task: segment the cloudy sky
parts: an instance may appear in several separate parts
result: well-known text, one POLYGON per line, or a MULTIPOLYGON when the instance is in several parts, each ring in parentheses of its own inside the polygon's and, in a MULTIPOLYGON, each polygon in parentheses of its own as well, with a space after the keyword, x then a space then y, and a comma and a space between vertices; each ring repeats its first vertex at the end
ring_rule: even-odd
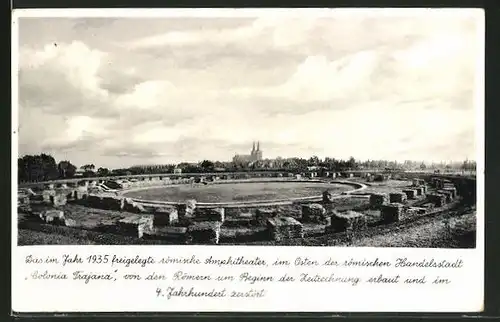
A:
POLYGON ((367 159, 459 160, 475 158, 475 82, 479 45, 477 15, 460 13, 396 16, 368 15, 361 12, 353 14, 311 15, 284 14, 238 17, 94 18, 19 18, 19 154, 50 153, 58 160, 67 159, 78 165, 91 162, 99 166, 117 167, 141 164, 204 160, 228 160, 236 153, 248 153, 253 140, 260 140, 265 157, 310 156, 367 159))

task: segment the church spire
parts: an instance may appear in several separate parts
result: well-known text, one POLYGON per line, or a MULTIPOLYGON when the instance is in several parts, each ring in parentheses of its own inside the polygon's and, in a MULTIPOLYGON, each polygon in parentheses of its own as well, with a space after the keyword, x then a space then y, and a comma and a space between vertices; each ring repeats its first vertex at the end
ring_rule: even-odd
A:
POLYGON ((260 151, 260 141, 257 141, 257 151, 260 151))
POLYGON ((255 141, 253 141, 253 145, 252 152, 256 151, 255 150, 255 141))

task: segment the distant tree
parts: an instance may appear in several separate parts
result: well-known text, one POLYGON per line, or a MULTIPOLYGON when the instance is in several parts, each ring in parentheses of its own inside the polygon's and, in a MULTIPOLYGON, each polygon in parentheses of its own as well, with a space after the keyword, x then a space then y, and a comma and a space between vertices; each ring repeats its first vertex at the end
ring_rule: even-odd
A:
POLYGON ((308 166, 317 166, 320 162, 319 158, 316 156, 311 156, 313 157, 309 158, 308 162, 308 166))
POLYGON ((97 175, 102 177, 109 176, 110 176, 111 173, 109 169, 108 168, 100 167, 97 170, 97 175))
POLYGON ((95 165, 93 164, 85 164, 87 165, 83 165, 81 168, 85 171, 93 171, 95 169, 95 165))
POLYGON ((93 164, 86 164, 82 166, 81 169, 84 170, 83 176, 86 177, 92 177, 96 175, 95 171, 94 173, 95 165, 93 164))
POLYGON ((201 162, 200 167, 205 171, 212 171, 214 168, 214 163, 212 161, 208 160, 205 160, 201 162))
POLYGON ((18 159, 18 180, 21 182, 34 182, 52 180, 59 178, 59 173, 57 165, 54 158, 52 156, 45 154, 41 154, 39 155, 26 155, 18 159))
POLYGON ((425 164, 425 163, 422 162, 420 166, 421 171, 422 170, 425 170, 427 168, 425 164))
POLYGON ((355 159, 353 158, 355 157, 350 157, 348 161, 346 163, 346 167, 350 169, 355 169, 357 168, 357 164, 355 159))
POLYGON ((77 167, 70 162, 71 161, 63 160, 65 161, 60 161, 57 166, 60 178, 70 178, 74 177, 75 173, 76 173, 77 167))

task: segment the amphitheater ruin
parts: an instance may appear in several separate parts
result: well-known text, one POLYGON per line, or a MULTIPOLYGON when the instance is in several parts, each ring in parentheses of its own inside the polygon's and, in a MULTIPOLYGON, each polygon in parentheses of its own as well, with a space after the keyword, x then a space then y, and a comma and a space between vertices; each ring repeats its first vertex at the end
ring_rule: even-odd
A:
POLYGON ((380 227, 409 222, 453 212, 466 206, 472 206, 475 211, 476 193, 475 178, 424 173, 394 173, 388 174, 350 173, 328 173, 323 177, 280 172, 248 172, 244 173, 202 174, 167 174, 115 177, 88 178, 38 183, 19 187, 17 204, 19 228, 65 235, 77 234, 83 231, 96 243, 108 243, 100 240, 106 236, 114 238, 128 238, 127 243, 135 244, 144 241, 153 241, 157 244, 245 244, 268 245, 325 245, 324 240, 328 240, 328 245, 336 245, 335 240, 344 240, 380 227), (131 192, 152 189, 185 186, 195 190, 200 186, 230 184, 247 185, 268 182, 278 183, 295 182, 327 185, 321 194, 277 199, 211 202, 201 202, 193 199, 183 200, 148 200, 126 196, 131 192), (328 185, 340 185, 346 188, 339 191, 328 189, 328 185))

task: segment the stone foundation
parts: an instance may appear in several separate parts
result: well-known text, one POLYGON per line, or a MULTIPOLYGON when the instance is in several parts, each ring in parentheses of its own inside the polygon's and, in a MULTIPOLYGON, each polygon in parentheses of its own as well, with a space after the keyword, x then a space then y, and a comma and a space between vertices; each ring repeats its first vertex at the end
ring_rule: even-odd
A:
POLYGON ((268 209, 260 208, 256 210, 256 221, 260 224, 266 224, 268 219, 273 218, 277 216, 277 211, 273 209, 268 209))
POLYGON ((432 193, 434 194, 430 194, 427 196, 429 201, 433 203, 436 207, 441 207, 445 205, 446 203, 446 196, 442 194, 436 193, 432 193))
POLYGON ((161 227, 155 227, 151 230, 144 229, 143 238, 147 239, 166 240, 181 242, 185 243, 187 235, 187 227, 182 227, 165 226, 161 227))
POLYGON ((345 212, 334 212, 331 217, 331 221, 330 225, 325 228, 325 232, 338 232, 353 231, 357 231, 365 229, 367 225, 366 218, 364 214, 352 211, 347 211, 345 212))
POLYGON ((453 193, 452 191, 444 190, 438 190, 437 193, 444 195, 446 197, 446 201, 447 203, 451 202, 454 198, 453 197, 453 193))
POLYGON ((153 230, 153 223, 154 217, 151 215, 147 216, 135 215, 119 220, 118 223, 118 231, 125 235, 132 236, 138 238, 142 238, 145 230, 153 230))
POLYGON ((196 207, 197 202, 193 199, 191 199, 182 204, 179 204, 177 208, 178 212, 179 220, 190 219, 194 218, 194 214, 196 207))
POLYGON ((322 223, 322 224, 326 223, 326 211, 324 207, 322 205, 318 204, 305 204, 307 205, 302 205, 302 220, 305 222, 322 223))
POLYGON ((303 228, 301 223, 294 219, 290 217, 277 217, 275 218, 269 218, 267 221, 267 226, 272 240, 279 241, 286 239, 295 238, 303 238, 303 228))
POLYGON ((453 199, 457 197, 458 193, 457 195, 457 189, 454 187, 450 187, 448 188, 444 188, 443 190, 448 192, 452 195, 451 196, 453 199))
POLYGON ((35 212, 31 214, 34 218, 35 219, 42 222, 50 224, 60 225, 64 225, 65 223, 65 219, 64 212, 61 210, 49 209, 51 210, 47 210, 40 212, 35 212))
POLYGON ((120 197, 112 196, 103 196, 101 200, 101 205, 102 209, 119 211, 123 209, 124 205, 124 198, 120 197))
POLYGON ((52 189, 48 190, 43 190, 42 194, 43 198, 43 201, 45 204, 52 205, 52 198, 50 197, 54 197, 56 195, 56 191, 52 189))
POLYGON ((407 196, 407 199, 412 200, 412 199, 416 199, 417 192, 415 191, 417 190, 411 189, 405 189, 404 191, 403 189, 403 194, 404 192, 407 196))
POLYGON ((123 211, 135 213, 146 213, 144 206, 134 201, 130 198, 124 198, 123 200, 122 209, 123 211))
POLYGON ((402 203, 406 202, 407 198, 407 196, 406 194, 401 192, 402 193, 397 192, 395 193, 390 193, 389 196, 389 202, 392 203, 396 202, 397 203, 402 203))
POLYGON ((370 195, 370 206, 373 207, 378 207, 382 205, 387 204, 389 200, 389 198, 387 194, 379 193, 374 193, 370 195))
POLYGON ((178 222, 178 210, 173 207, 163 207, 159 208, 156 208, 154 212, 154 220, 153 224, 155 227, 168 226, 169 226, 177 222, 178 222))
POLYGON ((201 243, 218 244, 220 236, 220 230, 221 224, 218 222, 211 221, 209 222, 196 222, 188 227, 187 233, 191 242, 196 243, 201 243))
POLYGON ((396 203, 392 203, 387 205, 382 206, 381 210, 381 214, 382 222, 386 223, 387 224, 399 221, 403 214, 403 212, 404 208, 402 204, 396 203))

